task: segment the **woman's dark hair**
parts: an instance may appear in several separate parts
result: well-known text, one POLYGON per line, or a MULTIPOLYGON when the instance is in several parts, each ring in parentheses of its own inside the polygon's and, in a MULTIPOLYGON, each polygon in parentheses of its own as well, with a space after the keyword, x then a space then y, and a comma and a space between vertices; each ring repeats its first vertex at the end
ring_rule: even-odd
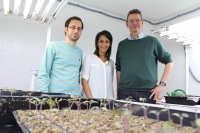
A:
POLYGON ((110 46, 108 50, 106 52, 106 56, 108 60, 109 61, 111 53, 112 45, 112 43, 113 39, 111 33, 105 30, 104 30, 100 32, 96 35, 95 41, 95 45, 96 49, 95 48, 94 54, 98 56, 99 57, 100 56, 99 51, 98 42, 100 38, 100 36, 102 36, 103 35, 107 37, 110 42, 110 46))
MULTIPOLYGON (((70 17, 65 23, 65 27, 68 27, 72 19, 73 20, 79 20, 82 24, 82 30, 84 27, 83 23, 81 19, 82 18, 80 18, 76 16, 72 16, 74 17, 70 17)), ((65 33, 64 31, 65 35, 67 34, 65 33)))

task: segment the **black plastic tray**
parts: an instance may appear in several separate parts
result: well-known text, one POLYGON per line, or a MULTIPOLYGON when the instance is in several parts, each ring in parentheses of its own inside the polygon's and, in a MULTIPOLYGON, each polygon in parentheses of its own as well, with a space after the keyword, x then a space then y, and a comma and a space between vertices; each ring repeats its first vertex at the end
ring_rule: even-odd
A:
MULTIPOLYGON (((43 92, 39 92, 25 91, 18 91, 20 90, 16 91, 18 92, 12 93, 12 96, 31 96, 29 95, 34 96, 49 95, 54 95, 58 96, 63 95, 67 95, 64 93, 53 93, 43 92)), ((5 91, 1 90, 0 93, 1 91, 0 95, 11 96, 11 92, 7 91, 5 91)))
POLYGON ((190 106, 196 105, 200 105, 200 100, 196 102, 192 100, 188 100, 188 97, 176 96, 164 96, 166 101, 166 103, 176 104, 187 105, 192 105, 190 106))

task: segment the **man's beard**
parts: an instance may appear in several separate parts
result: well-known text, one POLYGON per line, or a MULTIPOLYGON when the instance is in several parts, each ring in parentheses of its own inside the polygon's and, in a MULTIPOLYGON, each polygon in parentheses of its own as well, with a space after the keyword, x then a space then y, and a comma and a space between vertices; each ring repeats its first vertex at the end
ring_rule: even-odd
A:
POLYGON ((81 37, 75 38, 68 36, 69 40, 73 42, 77 42, 77 40, 81 37))

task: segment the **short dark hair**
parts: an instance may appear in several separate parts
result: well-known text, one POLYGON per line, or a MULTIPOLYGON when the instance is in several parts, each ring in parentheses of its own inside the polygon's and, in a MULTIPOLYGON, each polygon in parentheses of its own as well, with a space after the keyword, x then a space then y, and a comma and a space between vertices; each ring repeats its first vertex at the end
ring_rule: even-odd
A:
MULTIPOLYGON (((72 19, 73 20, 79 20, 82 24, 82 30, 84 27, 83 23, 81 19, 82 18, 80 18, 76 16, 72 16, 74 17, 70 17, 65 23, 65 27, 68 27, 72 19)), ((65 35, 67 34, 65 33, 64 31, 65 35)))
POLYGON ((141 17, 142 20, 142 15, 140 10, 136 9, 132 9, 134 10, 130 10, 128 13, 127 17, 127 21, 128 23, 128 19, 129 15, 134 14, 139 14, 141 17))
POLYGON ((98 43, 100 36, 104 35, 105 36, 107 37, 110 42, 110 46, 106 52, 106 56, 108 60, 109 61, 111 53, 113 39, 111 33, 108 31, 104 30, 100 32, 96 35, 95 41, 95 45, 96 49, 95 48, 94 54, 98 56, 99 57, 100 56, 99 51, 98 43))

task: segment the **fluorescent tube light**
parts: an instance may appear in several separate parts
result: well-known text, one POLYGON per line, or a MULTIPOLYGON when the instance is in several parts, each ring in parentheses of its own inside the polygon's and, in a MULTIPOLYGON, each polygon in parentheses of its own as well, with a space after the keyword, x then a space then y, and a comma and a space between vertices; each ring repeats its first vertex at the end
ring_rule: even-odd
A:
POLYGON ((7 16, 9 12, 9 8, 10 0, 3 0, 4 8, 4 14, 7 16))
POLYGON ((54 19, 55 20, 57 16, 64 7, 68 2, 68 0, 62 0, 56 9, 53 14, 50 18, 48 22, 50 25, 54 19))
POLYGON ((49 14, 50 10, 56 1, 57 0, 50 0, 42 15, 40 19, 40 23, 44 23, 44 22, 46 18, 49 14))
POLYGON ((199 42, 195 40, 190 40, 182 43, 183 45, 194 44, 199 44, 199 42))
POLYGON ((26 0, 26 1, 23 14, 24 15, 23 19, 26 19, 29 13, 32 2, 32 0, 26 0))
POLYGON ((177 34, 171 35, 170 35, 166 38, 171 39, 180 38, 180 37, 193 35, 194 33, 194 35, 199 33, 200 30, 196 30, 195 28, 195 30, 188 32, 177 32, 177 34))
POLYGON ((176 40, 176 42, 181 42, 193 39, 195 39, 199 38, 199 35, 193 35, 195 36, 191 35, 193 36, 187 36, 176 40))
POLYGON ((17 15, 18 15, 20 8, 21 0, 15 0, 14 3, 14 14, 17 15))
POLYGON ((173 39, 177 42, 182 42, 183 45, 200 44, 200 38, 199 40, 200 30, 200 17, 196 17, 196 18, 191 19, 183 22, 172 25, 167 28, 167 30, 164 30, 162 29, 156 32, 156 33, 154 32, 156 35, 158 32, 159 36, 166 36, 168 40, 169 39, 173 39))
POLYGON ((35 8, 32 15, 32 19, 35 19, 41 9, 43 5, 45 0, 38 0, 35 8))

